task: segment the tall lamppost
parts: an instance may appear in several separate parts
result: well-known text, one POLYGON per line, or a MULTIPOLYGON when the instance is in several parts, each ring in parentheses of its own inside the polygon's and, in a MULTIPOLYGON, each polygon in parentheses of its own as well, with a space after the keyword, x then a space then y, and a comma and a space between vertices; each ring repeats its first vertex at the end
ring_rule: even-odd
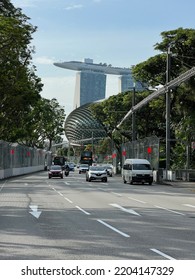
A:
MULTIPOLYGON (((168 172, 167 172, 170 168, 170 90, 168 87, 166 90, 166 177, 168 172)), ((170 78, 171 60, 171 45, 168 46, 167 55, 166 72, 166 85, 170 82, 170 78)))
MULTIPOLYGON (((132 113, 132 153, 134 158, 134 146, 136 139, 136 123, 135 114, 136 114, 133 110, 132 113)), ((135 81, 133 85, 132 101, 132 109, 135 105, 135 81)))

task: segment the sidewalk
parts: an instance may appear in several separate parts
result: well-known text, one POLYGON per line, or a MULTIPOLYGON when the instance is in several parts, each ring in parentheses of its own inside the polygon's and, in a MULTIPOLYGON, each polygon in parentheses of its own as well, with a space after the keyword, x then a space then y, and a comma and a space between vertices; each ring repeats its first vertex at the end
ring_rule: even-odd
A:
POLYGON ((195 182, 191 182, 178 180, 176 181, 167 181, 157 182, 157 184, 163 184, 171 186, 177 188, 194 188, 195 190, 195 182))

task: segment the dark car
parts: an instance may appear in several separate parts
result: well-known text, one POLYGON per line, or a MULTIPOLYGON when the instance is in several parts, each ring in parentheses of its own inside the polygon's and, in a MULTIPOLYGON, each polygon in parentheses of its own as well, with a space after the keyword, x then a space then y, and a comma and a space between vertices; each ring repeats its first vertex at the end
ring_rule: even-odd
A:
POLYGON ((48 178, 50 179, 54 177, 58 177, 63 178, 63 171, 61 166, 59 165, 52 165, 49 170, 48 173, 48 178))

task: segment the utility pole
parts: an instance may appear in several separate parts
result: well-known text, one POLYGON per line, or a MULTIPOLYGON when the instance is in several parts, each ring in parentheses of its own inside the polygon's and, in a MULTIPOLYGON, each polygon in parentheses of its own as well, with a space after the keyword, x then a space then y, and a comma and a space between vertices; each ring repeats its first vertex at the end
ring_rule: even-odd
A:
MULTIPOLYGON (((168 173, 167 171, 170 169, 170 90, 168 87, 166 90, 166 177, 168 173)), ((170 82, 171 60, 171 45, 168 46, 167 55, 167 61, 166 68, 167 66, 166 73, 166 85, 170 82)))
POLYGON ((132 102, 132 145, 133 143, 132 148, 133 157, 135 156, 134 153, 134 146, 136 139, 136 125, 135 114, 136 114, 133 109, 133 108, 135 105, 135 83, 134 81, 133 87, 132 102))

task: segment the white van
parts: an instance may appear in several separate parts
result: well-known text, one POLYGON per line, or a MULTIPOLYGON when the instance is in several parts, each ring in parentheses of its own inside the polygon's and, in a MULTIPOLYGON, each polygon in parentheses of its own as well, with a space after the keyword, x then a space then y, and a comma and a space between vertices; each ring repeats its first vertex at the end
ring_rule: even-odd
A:
POLYGON ((149 185, 152 185, 153 179, 153 172, 149 161, 145 159, 126 159, 123 166, 123 179, 124 183, 128 183, 133 184, 134 182, 138 182, 143 184, 145 183, 149 183, 149 185))

